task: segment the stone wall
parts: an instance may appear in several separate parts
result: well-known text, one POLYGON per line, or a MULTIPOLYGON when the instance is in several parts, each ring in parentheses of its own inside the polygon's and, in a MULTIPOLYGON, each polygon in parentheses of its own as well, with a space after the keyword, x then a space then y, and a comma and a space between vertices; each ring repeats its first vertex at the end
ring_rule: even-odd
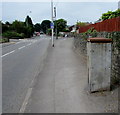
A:
POLYGON ((74 41, 74 46, 78 53, 81 53, 85 56, 87 56, 87 38, 84 38, 82 35, 78 34, 76 36, 75 34, 74 41))
POLYGON ((120 32, 114 32, 116 33, 111 33, 111 38, 113 39, 112 48, 112 81, 113 85, 116 84, 120 84, 120 32))
POLYGON ((87 56, 87 38, 90 37, 98 37, 111 38, 113 40, 112 47, 112 68, 111 79, 111 83, 112 85, 116 84, 120 84, 120 32, 110 32, 112 33, 104 32, 99 32, 101 33, 95 33, 94 35, 90 34, 90 35, 85 34, 87 35, 80 34, 76 34, 74 37, 74 46, 76 51, 81 54, 82 52, 82 55, 87 56))

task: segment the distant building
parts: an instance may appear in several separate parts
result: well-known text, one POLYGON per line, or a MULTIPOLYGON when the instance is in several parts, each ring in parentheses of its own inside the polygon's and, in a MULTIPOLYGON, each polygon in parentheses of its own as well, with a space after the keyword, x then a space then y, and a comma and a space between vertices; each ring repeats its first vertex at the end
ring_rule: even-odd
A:
POLYGON ((118 3, 118 9, 120 9, 120 0, 118 3))
POLYGON ((102 22, 102 19, 100 19, 94 22, 95 23, 102 22))

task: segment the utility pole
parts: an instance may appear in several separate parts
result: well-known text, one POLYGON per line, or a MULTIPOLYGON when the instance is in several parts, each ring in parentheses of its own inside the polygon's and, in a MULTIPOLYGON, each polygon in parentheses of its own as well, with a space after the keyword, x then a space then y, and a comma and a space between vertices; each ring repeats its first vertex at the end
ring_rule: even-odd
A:
POLYGON ((56 39, 58 39, 57 34, 57 28, 56 15, 56 7, 54 7, 54 13, 55 23, 56 29, 55 27, 56 39))
POLYGON ((53 30, 54 30, 53 21, 53 0, 51 0, 51 18, 52 22, 51 22, 53 27, 51 27, 52 30, 52 47, 54 47, 54 38, 53 37, 54 37, 53 33, 54 35, 53 30))

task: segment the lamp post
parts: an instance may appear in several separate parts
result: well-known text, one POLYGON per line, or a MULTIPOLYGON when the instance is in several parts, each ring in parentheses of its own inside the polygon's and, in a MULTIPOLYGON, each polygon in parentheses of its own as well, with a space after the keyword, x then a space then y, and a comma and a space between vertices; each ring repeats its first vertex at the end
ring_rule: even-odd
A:
POLYGON ((52 22, 51 20, 52 25, 51 23, 52 28, 51 26, 52 32, 52 47, 54 47, 54 40, 53 36, 54 38, 53 32, 54 28, 53 21, 53 0, 51 0, 51 18, 52 22))
POLYGON ((55 27, 56 39, 58 39, 57 32, 57 27, 56 14, 56 7, 54 7, 54 13, 55 23, 56 29, 55 27))

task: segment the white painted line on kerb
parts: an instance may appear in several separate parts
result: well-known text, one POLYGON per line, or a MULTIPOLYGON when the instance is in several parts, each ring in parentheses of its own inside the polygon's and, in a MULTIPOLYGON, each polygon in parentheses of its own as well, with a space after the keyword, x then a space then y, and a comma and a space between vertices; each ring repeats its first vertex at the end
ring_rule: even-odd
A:
POLYGON ((4 57, 16 51, 14 50, 1 56, 2 57, 4 57))
POLYGON ((17 49, 20 49, 18 50, 25 48, 27 46, 23 46, 17 49))

